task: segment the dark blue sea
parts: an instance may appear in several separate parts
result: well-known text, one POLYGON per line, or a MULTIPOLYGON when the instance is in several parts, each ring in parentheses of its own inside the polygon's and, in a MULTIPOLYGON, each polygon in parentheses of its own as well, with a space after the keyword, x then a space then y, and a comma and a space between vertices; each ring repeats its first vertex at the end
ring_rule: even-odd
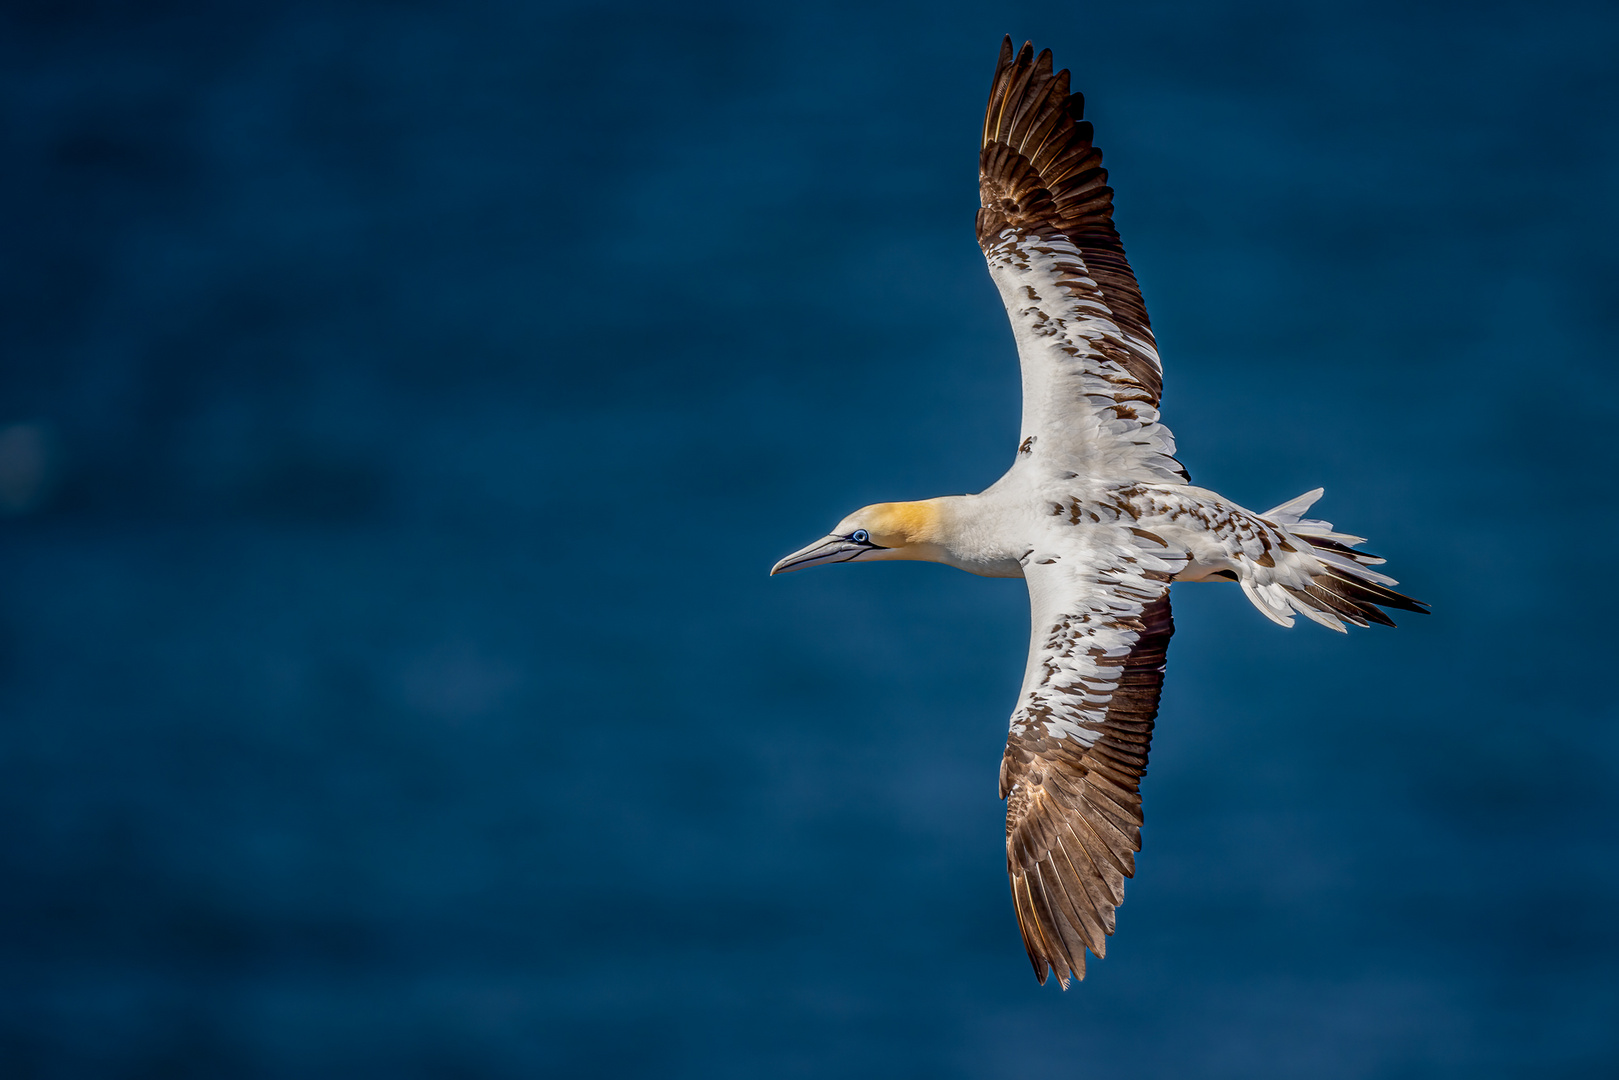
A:
POLYGON ((436 3, 15 2, 0 14, 0 1067, 4 1078, 829 1077, 1497 1078, 1619 1076, 1619 745, 1614 686, 1616 365, 1619 301, 1619 11, 1602 3, 436 3), (982 489, 1011 462, 1019 418, 1015 351, 973 235, 980 116, 1002 34, 1050 47, 1086 93, 1167 370, 1164 412, 1195 480, 1259 510, 1324 484, 1320 514, 1361 535, 1433 614, 1343 636, 1267 623, 1234 586, 1183 585, 1146 795, 1145 847, 1107 954, 1067 993, 1034 983, 1008 897, 996 769, 1028 642, 1024 587, 918 563, 765 575, 860 504, 982 489))

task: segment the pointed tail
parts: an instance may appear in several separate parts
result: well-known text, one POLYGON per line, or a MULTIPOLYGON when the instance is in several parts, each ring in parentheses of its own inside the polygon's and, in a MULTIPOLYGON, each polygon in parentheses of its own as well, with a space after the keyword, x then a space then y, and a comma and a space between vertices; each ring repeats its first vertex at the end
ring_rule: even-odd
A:
POLYGON ((1325 491, 1319 487, 1258 516, 1289 537, 1307 542, 1314 566, 1299 566, 1308 573, 1278 575, 1263 587, 1245 577, 1240 580, 1251 600, 1274 620, 1273 607, 1289 608, 1327 627, 1343 632, 1342 620, 1364 627, 1373 622, 1389 626, 1396 625, 1383 609, 1388 608, 1428 614, 1428 605, 1389 588, 1398 581, 1369 567, 1383 564, 1386 560, 1356 549, 1365 539, 1336 531, 1330 522, 1303 516, 1325 491))

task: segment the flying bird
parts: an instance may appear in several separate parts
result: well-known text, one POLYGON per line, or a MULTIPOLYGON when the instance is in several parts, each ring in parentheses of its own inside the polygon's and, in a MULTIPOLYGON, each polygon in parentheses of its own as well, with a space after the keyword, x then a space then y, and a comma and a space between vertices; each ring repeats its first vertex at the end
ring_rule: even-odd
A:
POLYGON ((1032 606, 1029 655, 1000 770, 1000 795, 1007 803, 1005 856, 1017 919, 1037 980, 1084 978, 1086 950, 1101 958, 1140 845, 1140 794, 1172 634, 1170 584, 1230 580, 1270 620, 1290 628, 1296 614, 1343 633, 1345 623, 1394 625, 1383 608, 1425 612, 1426 605, 1391 589, 1397 581, 1369 568, 1384 561, 1356 548, 1364 541, 1306 515, 1322 488, 1258 514, 1191 482, 1159 413, 1162 367, 1140 292, 1112 221, 1112 189, 1067 69, 1053 72, 1051 53, 1026 44, 1015 55, 1010 36, 1002 44, 983 124, 977 238, 1010 319, 1022 371, 1022 421, 1013 464, 982 493, 866 506, 840 521, 830 534, 777 562, 771 574, 838 562, 927 559, 989 577, 1023 577, 1032 606))

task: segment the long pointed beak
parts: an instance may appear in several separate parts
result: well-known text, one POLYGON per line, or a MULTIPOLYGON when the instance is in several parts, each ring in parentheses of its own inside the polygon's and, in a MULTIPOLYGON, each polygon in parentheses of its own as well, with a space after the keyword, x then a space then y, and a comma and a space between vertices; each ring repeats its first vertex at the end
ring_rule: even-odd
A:
POLYGON ((832 535, 816 542, 780 560, 770 571, 771 576, 825 563, 849 561, 868 551, 876 549, 876 545, 857 542, 846 537, 832 535))

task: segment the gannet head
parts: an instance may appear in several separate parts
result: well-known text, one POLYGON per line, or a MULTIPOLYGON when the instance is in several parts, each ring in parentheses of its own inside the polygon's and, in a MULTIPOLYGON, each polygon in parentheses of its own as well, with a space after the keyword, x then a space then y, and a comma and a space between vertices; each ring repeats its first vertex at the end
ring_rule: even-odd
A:
POLYGON ((940 498, 918 502, 884 503, 867 506, 843 519, 829 535, 782 559, 770 570, 773 575, 824 563, 885 560, 917 560, 940 561, 943 524, 940 498))

